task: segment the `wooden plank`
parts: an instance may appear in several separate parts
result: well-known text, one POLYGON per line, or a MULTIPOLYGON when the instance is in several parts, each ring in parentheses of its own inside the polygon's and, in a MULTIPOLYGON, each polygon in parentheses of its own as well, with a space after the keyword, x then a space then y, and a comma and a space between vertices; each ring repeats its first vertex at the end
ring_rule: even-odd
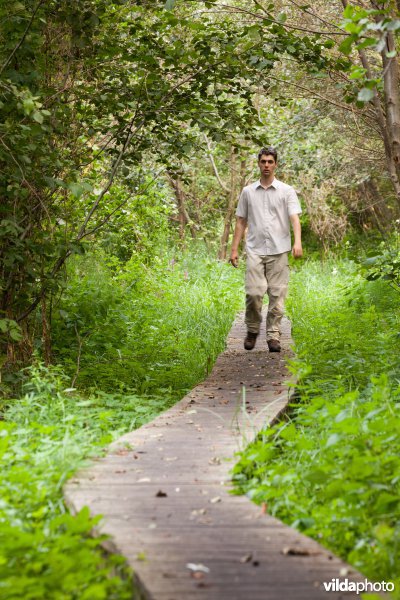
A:
MULTIPOLYGON (((231 331, 226 351, 220 355, 210 376, 173 407, 148 424, 123 436, 111 446, 109 454, 70 480, 65 489, 66 500, 74 512, 88 505, 93 515, 105 515, 99 530, 112 536, 111 548, 122 553, 134 570, 144 598, 155 600, 305 600, 327 600, 323 584, 345 572, 352 582, 365 579, 316 543, 266 514, 244 497, 230 494, 229 473, 235 462, 235 453, 246 446, 263 426, 277 417, 287 406, 289 393, 283 382, 288 379, 284 357, 290 354, 290 325, 285 321, 283 339, 284 353, 269 354, 264 340, 259 339, 255 351, 243 351, 244 327, 238 318, 231 331), (209 568, 208 573, 194 572, 187 567, 188 563, 201 564, 209 568)), ((336 600, 344 597, 342 592, 330 592, 329 598, 336 600)), ((346 598, 359 598, 356 594, 346 592, 346 598)))

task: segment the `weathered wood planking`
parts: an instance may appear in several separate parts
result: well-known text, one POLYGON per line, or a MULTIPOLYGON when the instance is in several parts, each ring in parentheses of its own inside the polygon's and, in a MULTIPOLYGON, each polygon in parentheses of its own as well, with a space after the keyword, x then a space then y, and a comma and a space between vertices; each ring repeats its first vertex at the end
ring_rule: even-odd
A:
POLYGON ((244 326, 237 319, 231 331, 226 351, 220 355, 210 376, 177 404, 150 423, 122 437, 111 446, 109 455, 97 461, 70 481, 64 491, 71 510, 77 511, 87 504, 93 515, 104 514, 102 531, 111 535, 114 549, 122 553, 133 568, 144 598, 157 600, 319 600, 360 597, 352 593, 326 592, 322 584, 345 573, 352 582, 364 579, 322 547, 275 519, 265 514, 245 497, 230 495, 229 472, 236 460, 235 453, 251 441, 266 421, 272 421, 285 409, 289 396, 285 382, 288 378, 284 358, 290 351, 290 329, 288 321, 284 323, 283 345, 286 352, 269 354, 261 335, 254 351, 243 351, 244 326), (210 570, 206 573, 193 572, 186 567, 187 563, 202 564, 210 570))

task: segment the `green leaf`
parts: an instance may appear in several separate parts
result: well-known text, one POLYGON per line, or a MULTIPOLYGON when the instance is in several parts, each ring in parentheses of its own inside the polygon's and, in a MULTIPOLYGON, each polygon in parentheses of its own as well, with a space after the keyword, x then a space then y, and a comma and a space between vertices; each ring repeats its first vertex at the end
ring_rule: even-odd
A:
POLYGON ((357 96, 357 99, 361 102, 367 102, 372 100, 374 96, 374 90, 364 87, 359 92, 357 96))
POLYGON ((399 29, 400 29, 400 20, 393 20, 387 24, 385 28, 389 31, 395 31, 399 29))
POLYGON ((353 22, 349 22, 345 24, 344 29, 350 34, 354 34, 358 36, 361 32, 362 31, 362 27, 360 25, 353 22))
POLYGON ((306 473, 302 476, 308 481, 314 484, 324 483, 331 477, 326 472, 318 468, 316 468, 306 473))
POLYGON ((9 333, 10 337, 13 341, 21 341, 22 339, 22 334, 20 330, 12 328, 9 333))
POLYGON ((382 522, 374 528, 373 532, 377 539, 382 543, 389 542, 393 540, 394 532, 395 534, 394 529, 384 522, 382 522))
POLYGON ((326 443, 325 448, 328 448, 333 446, 340 442, 342 438, 336 433, 330 435, 326 443))
POLYGON ((345 9, 343 13, 344 18, 347 19, 352 19, 355 13, 355 8, 353 5, 349 4, 348 4, 345 9))
POLYGON ((22 104, 24 112, 28 115, 31 114, 35 107, 35 103, 33 99, 30 97, 24 99, 22 104))
POLYGON ((349 77, 351 80, 360 79, 365 76, 365 69, 364 69, 360 67, 353 67, 349 76, 349 77))
POLYGON ((280 431, 280 437, 284 439, 289 441, 294 439, 296 436, 297 432, 296 428, 294 424, 290 424, 290 425, 284 428, 280 431))
POLYGON ((0 319, 0 332, 4 333, 9 335, 12 340, 16 341, 20 341, 22 338, 22 334, 21 329, 17 322, 11 319, 0 319))
POLYGON ((67 185, 67 187, 70 191, 72 195, 73 196, 78 199, 79 198, 80 198, 85 190, 84 186, 80 183, 76 182, 72 182, 67 185))
POLYGON ((358 43, 356 47, 357 47, 358 50, 361 50, 375 45, 376 41, 375 39, 371 37, 372 38, 367 38, 362 41, 363 42, 358 43))
POLYGON ((42 124, 44 120, 43 114, 42 113, 38 111, 34 111, 32 115, 32 118, 37 122, 40 124, 42 124))
POLYGON ((350 54, 352 47, 353 44, 356 38, 352 37, 354 36, 348 36, 339 46, 339 51, 346 55, 350 54))

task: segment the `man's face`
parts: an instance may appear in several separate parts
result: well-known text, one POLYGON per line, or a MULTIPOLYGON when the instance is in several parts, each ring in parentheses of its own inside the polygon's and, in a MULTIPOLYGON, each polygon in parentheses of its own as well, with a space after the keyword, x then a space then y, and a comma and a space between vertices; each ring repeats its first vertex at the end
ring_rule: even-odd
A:
POLYGON ((263 156, 262 154, 258 163, 260 171, 260 174, 269 177, 274 175, 277 164, 275 161, 274 157, 271 155, 267 155, 263 154, 263 156))

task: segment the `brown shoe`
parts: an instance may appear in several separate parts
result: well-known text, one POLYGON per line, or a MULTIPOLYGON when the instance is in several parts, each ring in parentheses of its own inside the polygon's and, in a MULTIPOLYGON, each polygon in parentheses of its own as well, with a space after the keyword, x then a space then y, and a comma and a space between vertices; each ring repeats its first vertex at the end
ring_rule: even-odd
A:
POLYGON ((255 346, 258 335, 257 333, 249 332, 248 330, 246 337, 244 341, 244 348, 247 350, 252 350, 255 346))
POLYGON ((279 340, 273 339, 269 339, 271 340, 267 340, 268 347, 270 352, 280 352, 281 350, 281 346, 279 340))

